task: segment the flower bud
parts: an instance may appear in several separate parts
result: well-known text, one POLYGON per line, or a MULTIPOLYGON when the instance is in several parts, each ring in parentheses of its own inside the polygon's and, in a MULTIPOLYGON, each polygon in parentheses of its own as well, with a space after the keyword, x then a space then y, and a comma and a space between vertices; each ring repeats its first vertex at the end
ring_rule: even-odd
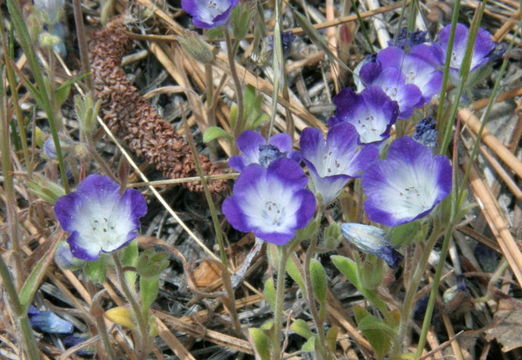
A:
POLYGON ((51 25, 57 23, 62 15, 64 5, 66 0, 34 0, 34 4, 36 8, 40 11, 43 18, 44 22, 51 25))
POLYGON ((100 106, 100 102, 98 101, 95 102, 93 97, 91 93, 89 93, 84 96, 76 95, 74 98, 74 106, 76 115, 79 122, 80 130, 85 133, 90 133, 95 130, 97 122, 97 118, 100 106))
POLYGON ((386 232, 383 230, 374 226, 355 223, 343 223, 341 227, 344 237, 353 244, 360 250, 365 253, 375 255, 382 259, 392 268, 396 268, 399 264, 403 257, 403 256, 392 247, 386 236, 386 232))

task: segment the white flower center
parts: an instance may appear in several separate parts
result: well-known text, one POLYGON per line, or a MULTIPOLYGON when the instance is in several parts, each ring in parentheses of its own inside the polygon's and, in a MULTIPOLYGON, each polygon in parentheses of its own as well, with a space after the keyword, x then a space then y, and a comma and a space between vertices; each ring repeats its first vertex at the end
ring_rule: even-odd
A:
POLYGON ((296 220, 295 215, 300 206, 300 202, 294 197, 293 191, 288 189, 285 185, 276 180, 268 181, 265 179, 260 179, 256 185, 251 187, 244 197, 249 200, 241 205, 242 209, 248 220, 247 220, 251 226, 265 232, 287 232, 295 226, 296 220))
POLYGON ((262 215, 266 219, 268 223, 270 223, 275 226, 281 226, 283 219, 285 216, 285 209, 282 205, 277 203, 269 200, 265 202, 262 215))
POLYGON ((385 92, 392 100, 397 101, 398 90, 397 87, 385 87, 384 90, 385 92))
POLYGON ((81 207, 76 210, 77 214, 74 226, 77 230, 79 235, 79 242, 82 248, 91 254, 98 254, 101 249, 107 252, 115 250, 125 243, 130 232, 134 230, 135 226, 131 220, 131 208, 120 203, 119 197, 111 194, 104 198, 103 204, 97 199, 90 199, 84 203, 81 207))
POLYGON ((93 234, 93 235, 98 236, 103 235, 103 234, 108 232, 109 231, 114 231, 115 227, 111 218, 104 217, 97 219, 93 219, 91 222, 91 226, 93 234))
POLYGON ((377 141, 382 140, 382 135, 386 129, 387 124, 383 121, 379 122, 373 114, 364 113, 357 117, 357 122, 354 124, 360 137, 361 143, 369 143, 377 141))
POLYGON ((411 83, 413 83, 417 75, 415 71, 414 70, 410 70, 405 74, 406 78, 406 82, 411 83))

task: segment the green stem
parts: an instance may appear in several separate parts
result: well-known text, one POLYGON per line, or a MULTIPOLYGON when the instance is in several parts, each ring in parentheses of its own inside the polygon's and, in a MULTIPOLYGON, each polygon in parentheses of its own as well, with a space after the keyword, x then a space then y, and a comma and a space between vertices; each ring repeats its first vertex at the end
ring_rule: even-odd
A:
POLYGON ((285 284, 286 265, 289 253, 289 246, 278 246, 279 254, 279 261, 277 269, 276 297, 275 301, 274 318, 274 322, 272 330, 272 360, 281 360, 281 334, 283 315, 284 302, 285 284))
MULTIPOLYGON (((103 313, 104 311, 99 302, 105 290, 104 290, 93 296, 91 308, 91 313, 93 316, 96 324, 96 328, 99 336, 102 343, 103 349, 105 350, 105 354, 109 360, 116 360, 110 341, 104 317, 103 313)), ((87 285, 90 290, 94 290, 94 285, 90 280, 87 285)))
MULTIPOLYGON (((13 0, 6 1, 11 21, 18 35, 18 40, 27 58, 31 71, 36 83, 36 89, 32 95, 47 115, 54 145, 55 145, 58 163, 59 163, 60 175, 65 192, 69 192, 69 189, 63 155, 60 145, 57 124, 53 106, 49 95, 54 91, 44 77, 37 57, 25 22, 19 10, 18 2, 13 0)), ((3 12, 0 12, 0 23, 4 24, 3 12)))
POLYGON ((115 264, 116 272, 120 285, 125 296, 130 305, 138 327, 139 346, 137 348, 137 352, 138 358, 146 358, 149 353, 149 340, 147 319, 146 315, 142 312, 139 304, 131 291, 125 278, 121 262, 117 253, 112 255, 115 264))
POLYGON ((8 113, 7 97, 4 90, 2 73, 0 71, 0 132, 0 136, 2 159, 2 171, 4 175, 4 185, 6 196, 6 206, 7 220, 9 231, 9 237, 11 242, 11 246, 14 256, 15 282, 18 289, 23 285, 22 270, 22 264, 16 205, 16 196, 14 187, 13 168, 10 156, 11 152, 10 145, 9 118, 8 113))
POLYGON ((415 357, 415 359, 419 359, 422 354, 424 347, 427 335, 428 330, 430 325, 436 298, 438 293, 439 286, 443 268, 445 264, 445 260, 448 252, 451 236, 453 230, 453 226, 449 226, 446 231, 443 242, 440 257, 437 266, 431 289, 430 295, 424 318, 420 336, 415 357))
MULTIPOLYGON (((443 118, 442 116, 444 112, 445 102, 450 75, 450 68, 453 46, 455 37, 456 25, 458 21, 460 6, 460 0, 456 0, 453 9, 451 24, 450 35, 448 41, 447 48, 447 52, 444 64, 442 85, 441 90, 439 96, 439 102, 437 110, 437 123, 441 124, 438 130, 447 128, 452 126, 453 122, 451 118, 447 118, 446 123, 443 124, 443 118)), ((444 154, 446 146, 441 146, 439 152, 444 154)), ((447 142, 443 140, 443 143, 447 142)))
POLYGON ((40 353, 36 342, 34 338, 31 325, 25 308, 21 304, 18 296, 18 292, 11 277, 8 269, 1 255, 0 258, 0 275, 11 306, 15 314, 19 328, 22 334, 22 338, 25 351, 29 360, 40 360, 40 353))
POLYGON ((329 358, 328 353, 325 347, 326 341, 326 337, 323 330, 323 326, 322 319, 320 319, 315 302, 315 298, 313 292, 311 279, 310 274, 310 265, 313 254, 316 252, 317 236, 314 236, 306 252, 303 267, 304 265, 304 278, 308 305, 316 328, 319 339, 315 344, 317 348, 320 358, 324 360, 329 358))
POLYGON ((391 353, 392 354, 391 358, 398 358, 402 350, 402 345, 407 332, 409 323, 413 312, 413 307, 415 303, 415 295, 429 259, 430 254, 436 241, 440 235, 438 229, 434 228, 415 270, 412 278, 409 284, 401 310, 398 334, 393 346, 391 353))
POLYGON ((237 48, 232 42, 231 36, 229 28, 225 26, 225 39, 227 48, 227 52, 228 60, 230 68, 231 75, 236 89, 236 95, 238 110, 237 117, 234 128, 234 136, 237 138, 241 133, 244 127, 243 120, 244 115, 243 92, 240 80, 237 71, 235 59, 237 48))
POLYGON ((224 288, 227 293, 228 300, 228 308, 237 335, 241 334, 241 326, 235 305, 235 296, 233 288, 231 284, 230 273, 228 269, 228 260, 226 252, 222 229, 218 217, 216 208, 208 187, 208 182, 202 169, 193 137, 186 121, 184 121, 185 131, 193 156, 197 173, 201 180, 205 196, 209 209, 220 253, 220 259, 223 266, 222 272, 224 288))

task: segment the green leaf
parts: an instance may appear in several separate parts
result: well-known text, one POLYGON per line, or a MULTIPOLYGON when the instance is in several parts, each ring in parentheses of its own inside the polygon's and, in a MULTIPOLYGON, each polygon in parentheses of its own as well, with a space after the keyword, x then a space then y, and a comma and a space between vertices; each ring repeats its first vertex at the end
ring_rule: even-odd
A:
POLYGON ((328 281, 326 273, 321 263, 317 259, 312 259, 310 263, 310 270, 309 268, 310 274, 312 287, 315 297, 322 306, 326 301, 328 281))
POLYGON ((270 338, 266 335, 265 331, 257 328, 250 328, 249 331, 250 336, 254 342, 256 352, 262 360, 269 360, 270 358, 271 343, 270 338))
POLYGON ((358 327, 371 344, 378 357, 381 358, 390 350, 393 340, 396 335, 395 330, 374 316, 370 314, 364 309, 358 306, 354 306, 353 310, 355 315, 358 327))
POLYGON ((289 275, 298 285, 301 291, 304 292, 305 290, 305 286, 304 281, 295 261, 291 256, 288 260, 286 267, 286 270, 289 275))
POLYGON ((357 264, 351 259, 339 255, 335 255, 330 257, 335 266, 359 291, 364 296, 383 313, 386 317, 389 312, 386 305, 377 295, 375 291, 366 288, 362 283, 357 264))
POLYGON ((273 312, 275 310, 276 296, 276 290, 274 284, 273 278, 271 277, 265 281, 264 286, 263 293, 266 300, 269 304, 271 307, 273 312))
POLYGON ((313 352, 315 349, 316 336, 311 336, 313 337, 308 338, 308 340, 302 345, 301 350, 304 352, 313 352))
POLYGON ((92 281, 96 283, 103 283, 106 278, 106 265, 105 258, 102 254, 97 260, 87 262, 83 269, 86 276, 92 281))
POLYGON ((35 180, 30 180, 26 183, 29 190, 41 199, 53 204, 55 203, 57 199, 65 194, 63 187, 51 181, 46 178, 33 174, 33 179, 35 180))
MULTIPOLYGON (((136 238, 127 246, 122 250, 121 255, 121 261, 124 266, 129 266, 136 267, 138 259, 139 253, 138 244, 136 238)), ((127 282, 131 288, 135 286, 134 285, 136 280, 136 271, 125 271, 125 277, 127 282)))
POLYGON ((234 138, 232 134, 229 133, 225 130, 219 127, 211 127, 207 128, 203 135, 203 141, 204 143, 208 143, 216 139, 223 137, 230 139, 234 138))
POLYGON ((224 33, 224 29, 221 27, 217 27, 209 29, 206 32, 207 38, 210 40, 224 39, 225 35, 224 33))
POLYGON ((53 245, 42 258, 38 261, 25 281, 20 291, 19 298, 21 304, 26 310, 31 303, 33 299, 34 295, 38 289, 44 277, 46 272, 49 265, 52 261, 56 249, 61 242, 57 241, 53 245))
POLYGON ((308 325, 307 322, 301 319, 296 319, 292 324, 290 329, 299 335, 307 339, 314 335, 313 334, 308 325))
POLYGON ((360 290, 362 286, 359 280, 358 273, 357 264, 352 259, 339 255, 335 255, 330 257, 335 266, 354 286, 360 290))
POLYGON ((419 221, 414 221, 409 223, 397 226, 391 228, 389 232, 390 240, 391 244, 395 247, 406 246, 415 242, 421 230, 421 225, 419 221))
POLYGON ((247 33, 249 28, 251 18, 251 14, 249 10, 248 6, 240 4, 233 9, 231 16, 231 21, 232 25, 233 33, 237 41, 243 39, 247 33))
POLYGON ((136 266, 137 271, 140 276, 148 277, 152 277, 159 276, 164 269, 169 266, 168 254, 161 252, 157 252, 153 249, 148 249, 141 253, 138 259, 136 266))
POLYGON ((152 303, 156 300, 159 290, 159 276, 152 277, 148 277, 140 276, 140 295, 142 302, 143 308, 143 312, 147 315, 152 303))
POLYGON ((67 99, 70 93, 70 90, 73 84, 85 78, 89 75, 89 73, 85 73, 74 77, 73 78, 66 81, 60 86, 55 90, 55 94, 56 106, 59 108, 67 99))
POLYGON ((329 351, 333 353, 334 353, 336 348, 337 336, 339 329, 338 327, 334 326, 330 328, 329 328, 326 334, 326 346, 329 351))

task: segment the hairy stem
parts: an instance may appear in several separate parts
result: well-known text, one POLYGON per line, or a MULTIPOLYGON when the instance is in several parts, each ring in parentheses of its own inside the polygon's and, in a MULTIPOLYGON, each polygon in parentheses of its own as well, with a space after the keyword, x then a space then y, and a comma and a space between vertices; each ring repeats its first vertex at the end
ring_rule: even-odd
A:
POLYGON ((238 108, 237 117, 234 128, 234 136, 237 138, 242 131, 244 127, 243 120, 244 114, 243 95, 243 91, 239 77, 237 73, 235 58, 236 51, 237 47, 233 45, 229 28, 225 26, 225 39, 227 48, 227 52, 228 60, 230 68, 231 75, 236 89, 236 94, 237 104, 238 108))
POLYGON ((316 246, 317 244, 317 236, 314 236, 306 252, 304 263, 304 278, 308 305, 314 322, 319 339, 319 341, 315 343, 316 347, 321 359, 325 360, 329 358, 328 353, 325 347, 326 341, 326 337, 323 330, 323 323, 319 316, 315 302, 310 273, 310 265, 312 257, 317 250, 316 246))
POLYGON ((439 229, 433 229, 432 233, 425 247, 420 260, 417 264, 412 278, 410 281, 400 313, 400 321, 398 334, 393 346, 391 354, 392 354, 391 358, 396 358, 402 351, 402 345, 409 327, 409 323, 413 312, 413 307, 415 303, 415 296, 420 282, 427 265, 430 253, 436 241, 440 235, 439 229))
POLYGON ((137 332, 139 337, 137 351, 138 358, 146 358, 149 352, 149 338, 148 331, 147 316, 142 312, 139 304, 129 287, 125 277, 120 259, 118 254, 113 254, 113 259, 116 266, 116 274, 123 292, 130 305, 137 324, 138 330, 137 332))
POLYGON ((281 360, 281 335, 283 315, 285 286, 286 263, 289 255, 289 246, 278 246, 279 254, 279 262, 277 268, 277 273, 276 294, 274 314, 274 322, 272 330, 272 360, 281 360))
POLYGON ((33 335, 32 329, 26 310, 20 302, 17 291, 6 264, 0 255, 0 276, 2 280, 3 286, 8 296, 10 304, 15 314, 20 332, 21 332, 25 352, 26 352, 28 359, 33 360, 40 360, 40 353, 37 344, 33 335))

